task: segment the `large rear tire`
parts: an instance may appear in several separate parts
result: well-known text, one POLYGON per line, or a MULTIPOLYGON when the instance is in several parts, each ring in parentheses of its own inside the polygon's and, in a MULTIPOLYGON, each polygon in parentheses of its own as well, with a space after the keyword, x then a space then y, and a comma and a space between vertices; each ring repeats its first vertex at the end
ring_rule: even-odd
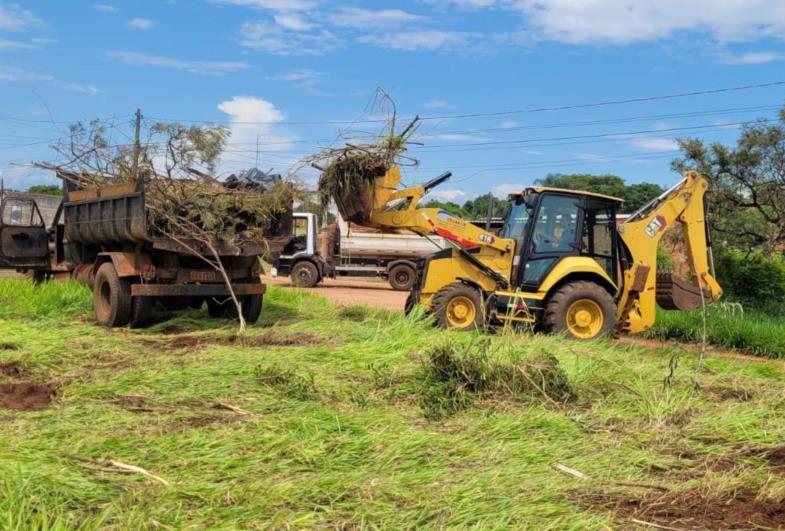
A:
POLYGON ((569 338, 581 340, 589 340, 613 333, 616 321, 616 305, 612 297, 602 286, 590 281, 575 281, 567 284, 558 289, 548 300, 543 317, 543 327, 547 332, 564 334, 569 338))
POLYGON ((102 326, 109 327, 120 327, 128 325, 131 319, 132 313, 131 280, 119 277, 111 261, 101 265, 96 274, 93 286, 93 303, 97 322, 102 326))
POLYGON ((437 322, 440 327, 453 329, 461 331, 473 331, 485 326, 485 317, 480 290, 460 282, 455 282, 444 287, 433 296, 431 303, 431 312, 436 316, 437 322))
POLYGON ((293 267, 290 275, 293 283, 295 286, 300 287, 310 288, 316 285, 319 281, 319 274, 316 266, 312 262, 305 260, 299 262, 293 267))

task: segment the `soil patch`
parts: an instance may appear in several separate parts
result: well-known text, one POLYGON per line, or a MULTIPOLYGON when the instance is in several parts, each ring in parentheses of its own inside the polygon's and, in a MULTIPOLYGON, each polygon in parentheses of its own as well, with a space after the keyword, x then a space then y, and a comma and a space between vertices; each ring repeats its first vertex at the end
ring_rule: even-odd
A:
POLYGON ((24 372, 20 363, 15 361, 0 364, 0 374, 8 377, 15 378, 22 376, 24 372))
POLYGON ((718 385, 716 386, 710 386, 703 388, 703 391, 721 400, 725 401, 729 400, 741 402, 751 401, 754 397, 754 395, 752 391, 745 389, 734 387, 722 386, 718 385))
POLYGON ((614 511, 619 518, 645 525, 644 522, 674 529, 739 530, 743 529, 764 528, 780 529, 785 527, 785 503, 779 501, 759 500, 753 492, 739 492, 734 497, 720 498, 709 498, 697 492, 659 494, 638 498, 615 494, 593 494, 580 497, 582 503, 594 509, 600 508, 614 511))
POLYGON ((184 335, 178 336, 166 343, 170 348, 179 349, 191 348, 209 345, 234 345, 248 347, 281 346, 296 346, 317 345, 323 343, 322 339, 307 333, 295 334, 289 334, 272 333, 258 336, 224 337, 220 337, 189 335, 184 335))
POLYGON ((42 410, 49 406, 51 400, 56 394, 56 387, 46 384, 22 383, 5 383, 0 385, 0 408, 24 411, 42 410))

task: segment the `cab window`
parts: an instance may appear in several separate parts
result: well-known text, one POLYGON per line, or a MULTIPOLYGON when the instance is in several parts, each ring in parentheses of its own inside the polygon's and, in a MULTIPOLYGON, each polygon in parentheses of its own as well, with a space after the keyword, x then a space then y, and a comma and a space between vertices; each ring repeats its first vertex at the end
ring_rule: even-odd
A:
POLYGON ((3 202, 2 209, 2 225, 24 226, 28 227, 37 226, 43 226, 44 224, 39 212, 32 200, 13 198, 8 198, 3 202))
POLYGON ((576 198, 568 196, 552 195, 546 195, 542 200, 535 224, 532 238, 533 254, 570 253, 575 251, 576 235, 578 222, 579 202, 576 198))

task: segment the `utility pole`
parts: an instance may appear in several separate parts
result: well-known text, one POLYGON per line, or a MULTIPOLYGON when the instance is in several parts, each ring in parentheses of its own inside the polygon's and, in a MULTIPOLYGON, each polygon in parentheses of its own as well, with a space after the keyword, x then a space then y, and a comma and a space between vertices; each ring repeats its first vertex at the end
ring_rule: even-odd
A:
POLYGON ((141 152, 141 144, 140 135, 142 115, 140 109, 137 109, 135 115, 135 121, 134 144, 132 167, 132 174, 133 178, 139 181, 138 169, 139 167, 139 159, 141 152))

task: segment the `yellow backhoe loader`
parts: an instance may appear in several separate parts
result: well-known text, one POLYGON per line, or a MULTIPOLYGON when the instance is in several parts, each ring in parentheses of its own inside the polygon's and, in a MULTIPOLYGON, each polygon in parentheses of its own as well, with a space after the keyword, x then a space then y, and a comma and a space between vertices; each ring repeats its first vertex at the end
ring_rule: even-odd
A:
POLYGON ((416 304, 423 304, 442 326, 470 331, 490 324, 521 323, 580 339, 591 339, 605 334, 642 332, 654 324, 656 303, 667 308, 689 310, 719 299, 722 291, 713 274, 712 259, 705 214, 706 178, 694 172, 687 173, 683 180, 624 221, 617 223, 617 209, 622 199, 590 192, 538 187, 530 187, 509 197, 511 205, 500 234, 494 234, 437 208, 418 208, 421 197, 450 177, 449 172, 423 185, 400 189, 401 173, 395 165, 371 187, 372 207, 362 224, 383 229, 407 229, 424 236, 440 235, 452 243, 452 247, 435 253, 423 261, 407 303, 407 312, 416 304), (687 283, 666 272, 657 273, 656 257, 659 240, 675 223, 682 223, 694 284, 687 283))

